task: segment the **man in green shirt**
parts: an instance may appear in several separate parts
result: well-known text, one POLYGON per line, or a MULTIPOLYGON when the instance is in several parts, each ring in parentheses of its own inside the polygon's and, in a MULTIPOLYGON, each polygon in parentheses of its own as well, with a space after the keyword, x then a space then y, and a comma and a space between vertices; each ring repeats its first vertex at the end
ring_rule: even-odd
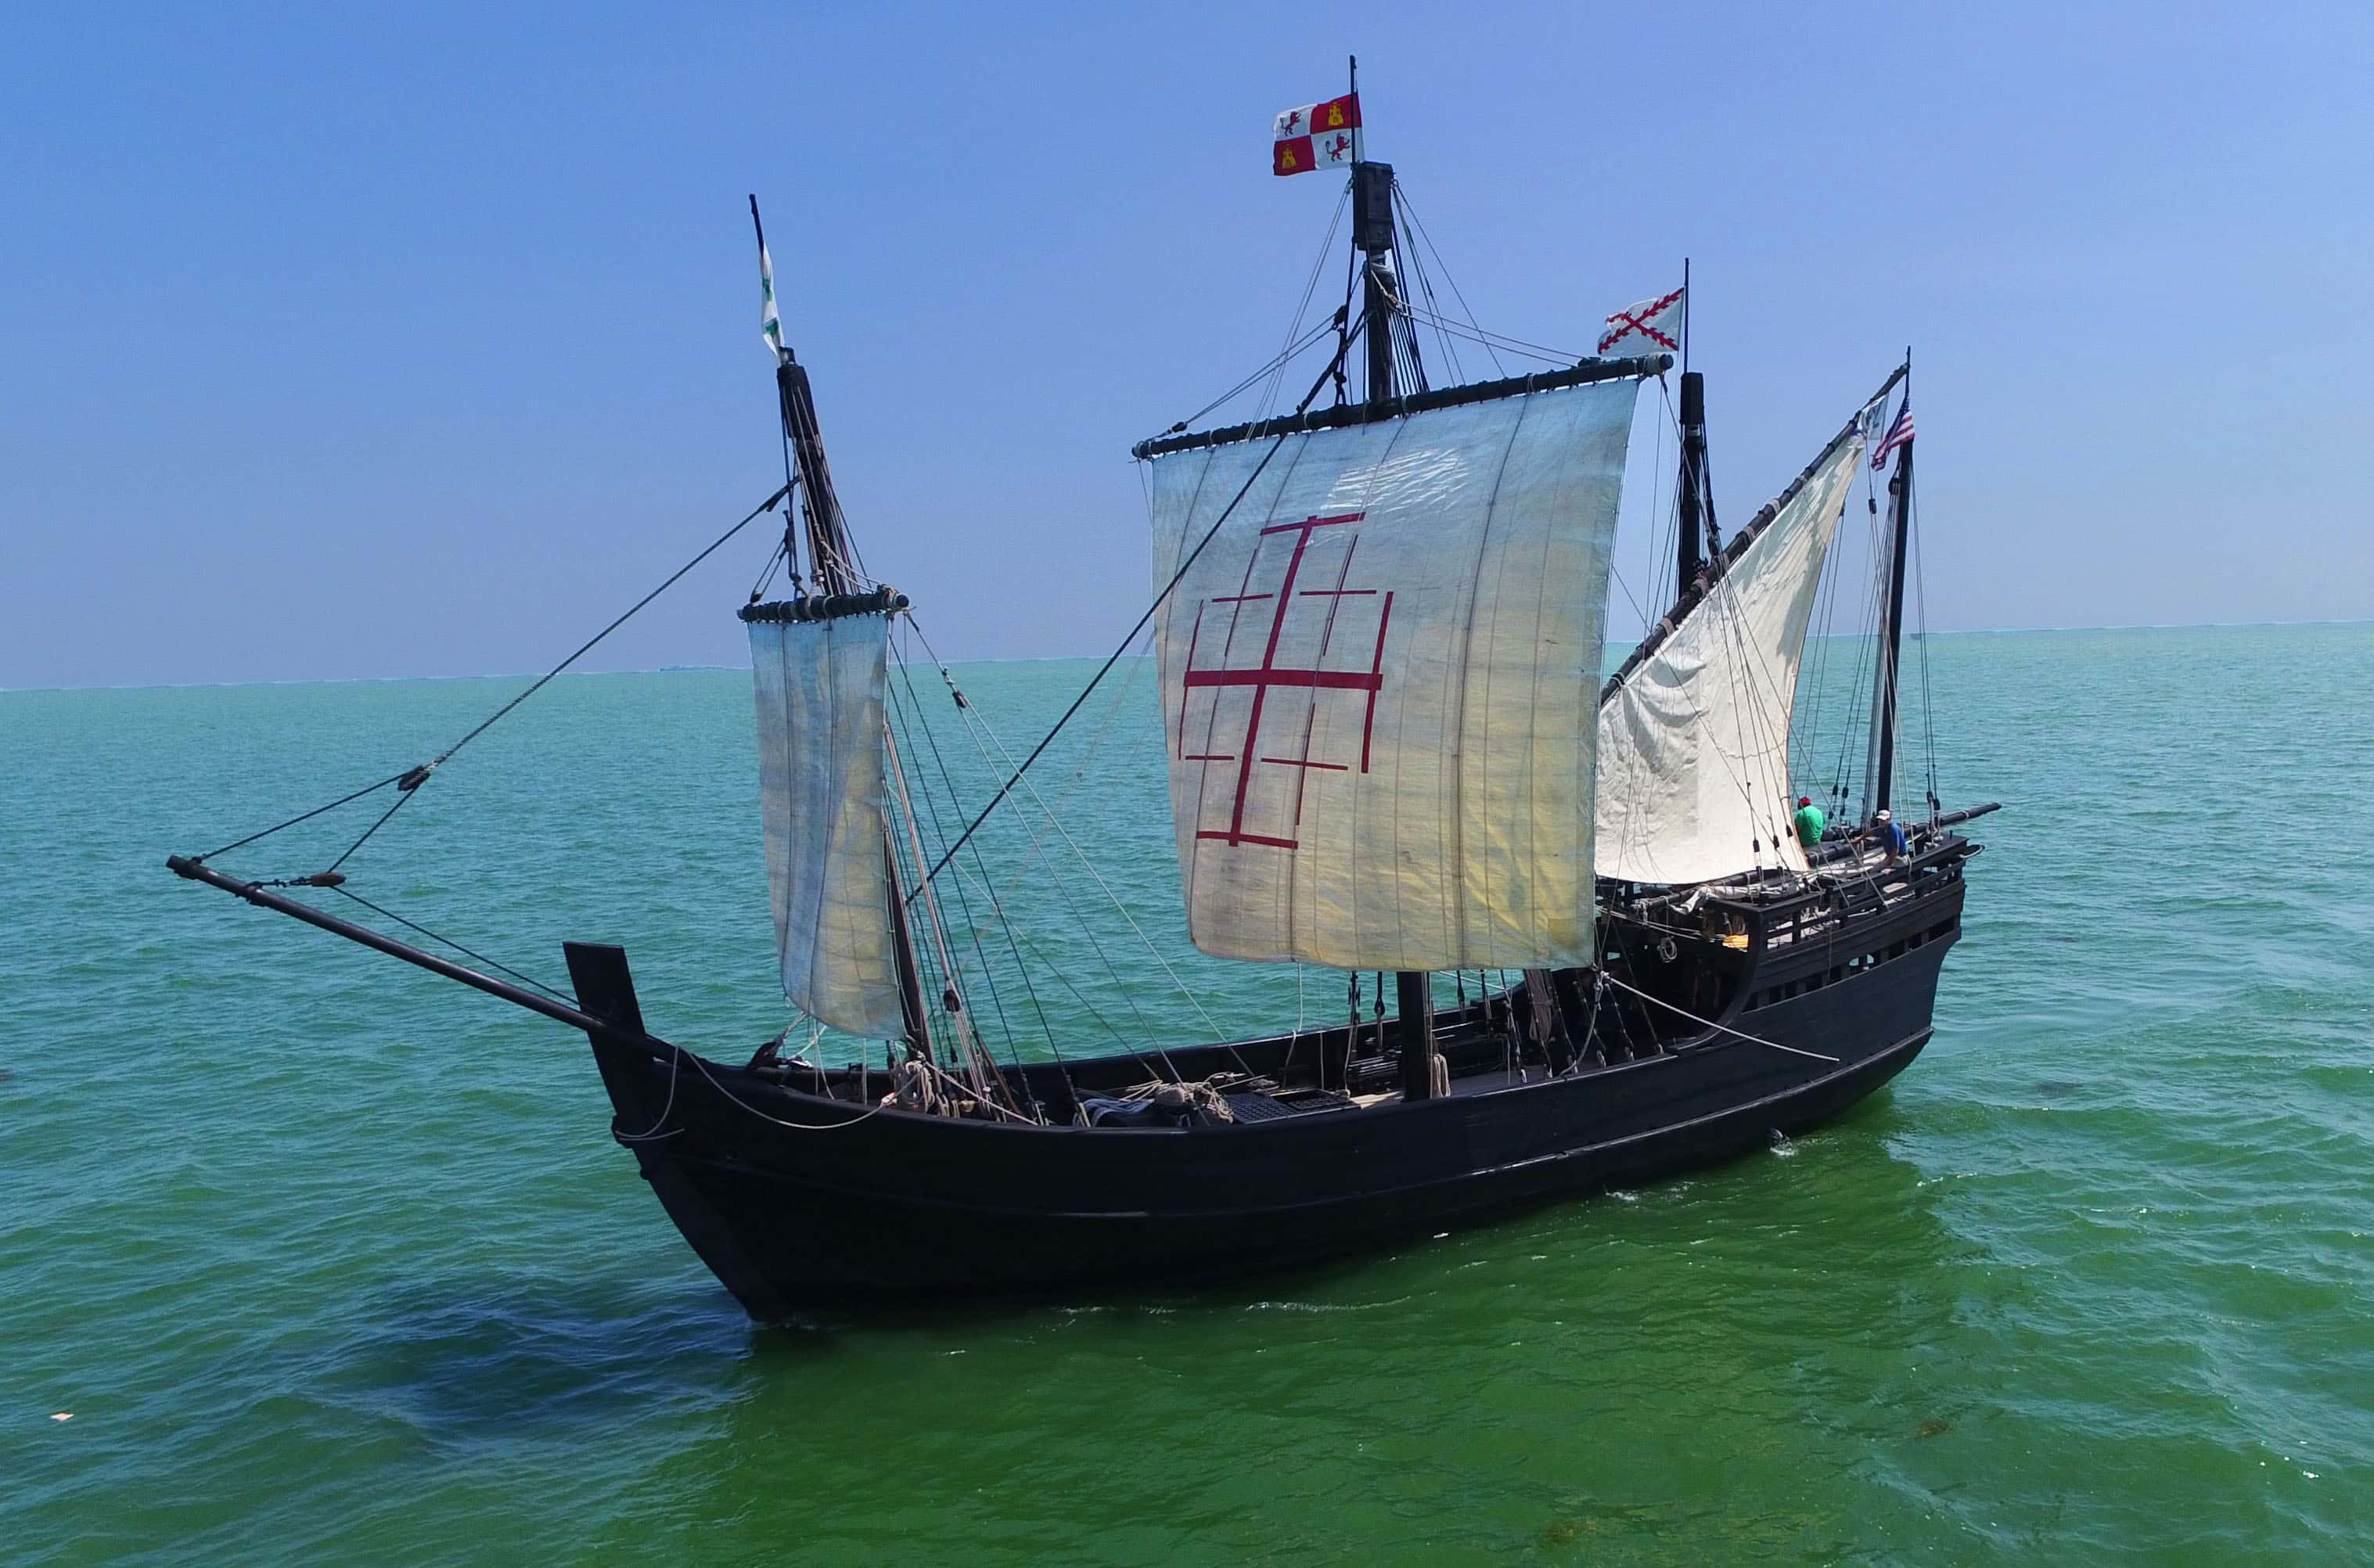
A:
POLYGON ((1802 847, 1811 849, 1819 843, 1826 830, 1827 820, 1825 813, 1806 796, 1800 796, 1793 819, 1794 827, 1802 847))

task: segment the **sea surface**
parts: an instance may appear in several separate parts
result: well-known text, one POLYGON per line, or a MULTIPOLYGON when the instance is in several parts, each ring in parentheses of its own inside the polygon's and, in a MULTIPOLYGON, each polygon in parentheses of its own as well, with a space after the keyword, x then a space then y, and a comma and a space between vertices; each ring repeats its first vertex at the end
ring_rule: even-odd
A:
MULTIPOLYGON (((1572 1203, 1379 1257, 1237 1287, 753 1326, 683 1244, 618 1147, 584 1043, 565 1029, 166 873, 167 852, 206 850, 432 755, 524 684, 507 679, 0 693, 0 1551, 9 1564, 1557 1563, 2340 1564, 2374 1556, 2374 626, 1943 636, 1927 647, 1939 791, 1949 806, 1995 800, 1926 1055, 1841 1123, 1696 1177, 1572 1203)), ((623 942, 655 1031, 716 1055, 740 1055, 784 1027, 758 851, 746 673, 566 677, 466 749, 344 867, 362 898, 556 984, 564 937, 623 942)), ((1082 1052, 1338 1016, 1342 978, 1206 961, 1183 940, 1149 679, 1125 664, 1031 776, 1040 796, 993 819, 951 921, 1016 925, 985 1034, 1082 1052)), ((947 812, 1041 730, 1092 666, 959 666, 983 730, 969 729, 934 669, 913 672, 910 784, 947 812)), ((256 877, 315 871, 365 828, 386 791, 221 859, 256 877)))

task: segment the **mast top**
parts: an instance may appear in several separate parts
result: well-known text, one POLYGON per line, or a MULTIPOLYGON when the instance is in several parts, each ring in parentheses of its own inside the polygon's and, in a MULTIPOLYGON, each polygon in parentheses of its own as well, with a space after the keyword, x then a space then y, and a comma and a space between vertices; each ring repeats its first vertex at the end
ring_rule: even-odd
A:
MULTIPOLYGON (((1357 54, 1347 54, 1348 92, 1356 100, 1357 93, 1357 54)), ((1356 169, 1365 161, 1364 149, 1357 137, 1353 151, 1353 160, 1356 169)))

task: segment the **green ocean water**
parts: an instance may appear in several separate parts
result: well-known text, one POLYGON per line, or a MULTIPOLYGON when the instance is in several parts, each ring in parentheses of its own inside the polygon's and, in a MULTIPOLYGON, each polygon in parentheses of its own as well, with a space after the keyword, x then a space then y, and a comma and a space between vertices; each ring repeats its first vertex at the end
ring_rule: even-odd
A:
MULTIPOLYGON (((1997 799, 1924 1058, 1841 1124, 1698 1177, 1557 1208, 1381 1257, 1236 1288, 754 1328, 684 1246, 618 1149, 584 1043, 562 1029, 168 875, 166 852, 205 849, 435 752, 522 684, 491 680, 0 694, 0 1558, 13 1563, 2342 1563, 2374 1558, 2374 626, 1965 635, 1931 643, 1938 768, 1948 804, 1997 799)), ((347 867, 362 896, 553 982, 564 936, 625 943, 656 1031, 730 1057, 782 1027, 757 840, 747 675, 723 671, 566 678, 461 757, 347 867)), ((998 1004, 1016 1034, 1088 1051, 1336 1015, 1341 981, 1205 961, 1182 938, 1148 682, 1129 677, 1048 761, 1039 787, 1163 957, 1153 959, 1033 810, 1000 819, 984 845, 1042 973, 1032 996, 1010 970, 998 1004)), ((1010 747, 1029 740, 1075 690, 1086 666, 971 666, 957 676, 1010 747)), ((225 860, 257 876, 313 870, 362 827, 352 808, 225 860)), ((902 700, 931 708, 960 792, 992 770, 928 678, 902 700)))

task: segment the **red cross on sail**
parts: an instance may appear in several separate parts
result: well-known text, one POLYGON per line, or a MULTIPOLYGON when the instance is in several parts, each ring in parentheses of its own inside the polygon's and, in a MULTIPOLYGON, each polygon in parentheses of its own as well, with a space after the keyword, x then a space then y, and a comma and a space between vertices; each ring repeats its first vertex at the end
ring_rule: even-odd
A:
POLYGON ((1311 752, 1323 693, 1347 692, 1363 697, 1357 769, 1368 772, 1377 699, 1383 683, 1382 654, 1393 602, 1393 591, 1346 585, 1357 549, 1359 512, 1263 527, 1238 594, 1210 596, 1200 604, 1190 635, 1174 749, 1178 760, 1235 765, 1235 788, 1225 822, 1198 823, 1196 838, 1293 850, 1310 771, 1346 772, 1355 766, 1347 743, 1344 760, 1315 759, 1311 752), (1247 822, 1257 768, 1291 770, 1291 812, 1281 790, 1266 802, 1283 819, 1247 822), (1291 619, 1318 627, 1312 664, 1299 667, 1279 663, 1280 645, 1291 619), (1346 649, 1369 655, 1366 668, 1329 666, 1330 652, 1346 649), (1198 665, 1207 617, 1213 626, 1218 663, 1198 665), (1334 558, 1333 573, 1311 551, 1313 537, 1322 529, 1343 529, 1323 538, 1319 556, 1334 558), (1229 662, 1240 645, 1247 653, 1260 645, 1259 664, 1240 666, 1229 662), (1374 600, 1365 615, 1345 615, 1349 600, 1374 600), (1284 573, 1273 585, 1253 593, 1255 584, 1268 583, 1281 555, 1284 573), (1374 621, 1373 637, 1349 623, 1357 618, 1374 621), (1212 748, 1233 743, 1232 753, 1212 748))

